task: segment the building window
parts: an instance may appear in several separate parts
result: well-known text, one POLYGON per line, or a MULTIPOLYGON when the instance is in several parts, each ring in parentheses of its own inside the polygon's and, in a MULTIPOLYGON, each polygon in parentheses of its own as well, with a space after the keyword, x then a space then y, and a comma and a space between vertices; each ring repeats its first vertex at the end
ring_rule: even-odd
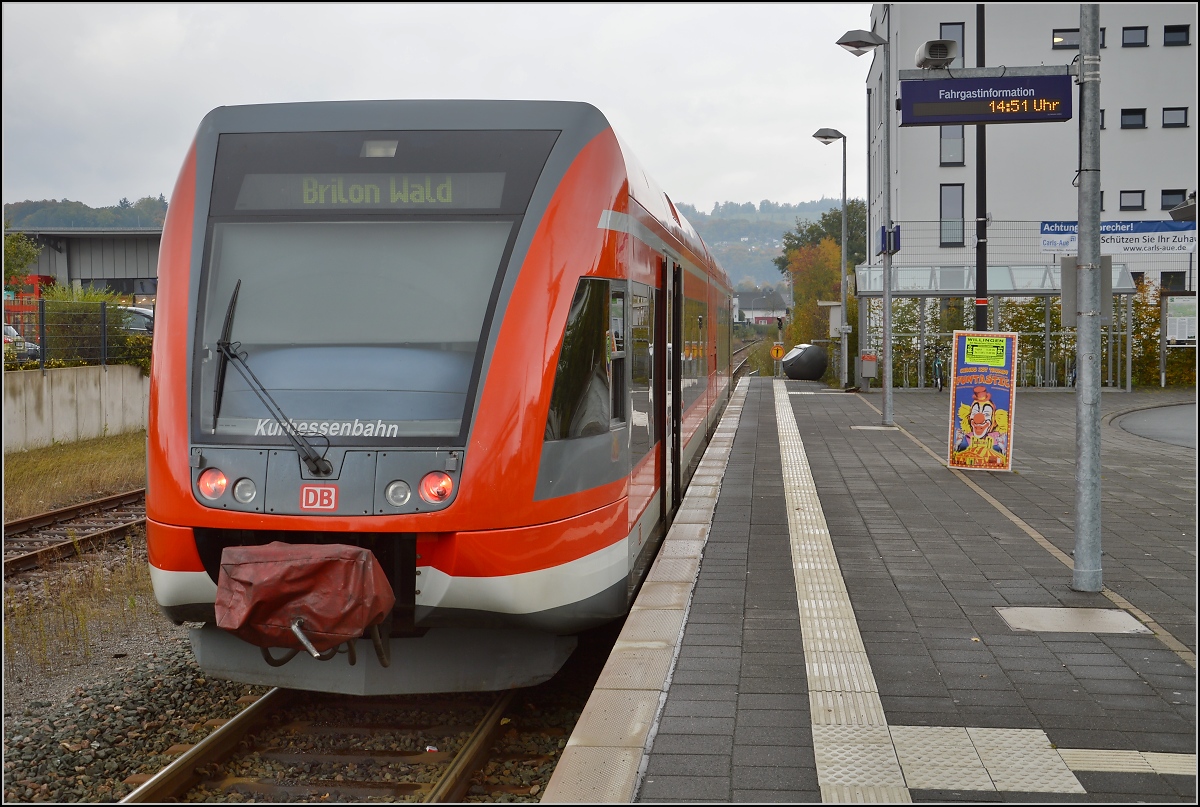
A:
POLYGON ((1101 211, 1105 211, 1104 198, 1104 191, 1100 191, 1100 207, 1101 211))
POLYGON ((965 51, 964 23, 958 22, 956 23, 941 23, 940 28, 940 38, 944 40, 954 40, 957 44, 957 50, 958 54, 950 66, 952 68, 960 68, 964 65, 965 51))
POLYGON ((1145 194, 1144 190, 1139 190, 1135 191, 1129 190, 1124 190, 1120 192, 1120 210, 1145 210, 1144 200, 1145 194))
POLYGON ((1121 129, 1140 128, 1146 128, 1146 110, 1143 108, 1139 109, 1122 109, 1121 114, 1121 129))
POLYGON ((1161 196, 1161 210, 1169 210, 1183 203, 1186 197, 1186 189, 1171 189, 1169 190, 1163 190, 1161 196))
POLYGON ((964 246, 964 184, 942 184, 940 188, 940 246, 964 246))
MULTIPOLYGON (((1081 42, 1080 28, 1070 28, 1068 29, 1054 29, 1052 32, 1052 49, 1079 49, 1081 42)), ((1105 40, 1105 35, 1106 29, 1101 26, 1099 36, 1099 47, 1103 49, 1106 45, 1105 40)))
POLYGON ((1185 46, 1190 44, 1190 25, 1168 25, 1164 27, 1164 46, 1185 46))
POLYGON ((940 166, 961 166, 965 164, 964 147, 964 125, 945 125, 940 127, 940 166))
POLYGON ((1176 108, 1163 108, 1162 126, 1165 128, 1180 128, 1187 127, 1188 123, 1188 107, 1180 107, 1176 108))
POLYGON ((1148 46, 1148 28, 1144 26, 1139 27, 1126 27, 1122 29, 1122 47, 1144 47, 1148 46))
POLYGON ((1100 113, 1100 129, 1105 129, 1105 110, 1101 108, 1100 113))

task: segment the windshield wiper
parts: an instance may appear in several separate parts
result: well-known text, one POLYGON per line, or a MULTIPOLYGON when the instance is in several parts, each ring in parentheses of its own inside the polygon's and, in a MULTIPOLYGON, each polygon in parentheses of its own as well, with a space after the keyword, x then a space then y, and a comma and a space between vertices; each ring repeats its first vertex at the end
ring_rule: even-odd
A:
POLYGON ((225 353, 219 348, 222 343, 228 344, 230 336, 233 316, 241 281, 239 279, 236 284, 226 311, 221 334, 217 343, 219 358, 214 395, 212 431, 215 435, 222 398, 228 359, 225 353))
POLYGON ((221 358, 218 366, 217 383, 215 393, 213 429, 215 433, 219 407, 223 389, 226 366, 231 362, 274 419, 278 422, 284 435, 288 438, 305 464, 314 475, 326 476, 332 473, 332 465, 324 456, 319 454, 303 434, 297 431, 267 390, 250 368, 243 353, 239 352, 240 344, 229 342, 233 315, 240 284, 240 278, 236 285, 227 309, 221 335, 216 345, 221 358))

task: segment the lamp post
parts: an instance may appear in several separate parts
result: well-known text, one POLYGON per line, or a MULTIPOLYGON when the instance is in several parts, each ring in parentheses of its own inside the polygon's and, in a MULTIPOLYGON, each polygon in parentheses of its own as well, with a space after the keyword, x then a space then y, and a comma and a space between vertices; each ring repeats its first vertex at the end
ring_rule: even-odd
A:
POLYGON ((885 244, 882 267, 883 307, 882 389, 883 393, 882 426, 893 426, 892 376, 891 267, 890 252, 888 248, 892 230, 890 203, 891 193, 890 168, 890 108, 892 101, 890 87, 890 47, 887 39, 869 31, 853 30, 843 35, 836 43, 856 56, 860 56, 878 47, 882 47, 883 62, 882 67, 883 90, 881 102, 883 113, 882 149, 883 153, 882 173, 884 178, 882 216, 885 226, 885 244))
POLYGON ((846 136, 837 130, 828 128, 823 128, 814 133, 813 137, 827 146, 840 138, 843 145, 842 176, 841 262, 840 281, 841 324, 840 341, 840 384, 843 391, 848 385, 848 337, 847 290, 847 190, 846 169, 847 165, 846 136))

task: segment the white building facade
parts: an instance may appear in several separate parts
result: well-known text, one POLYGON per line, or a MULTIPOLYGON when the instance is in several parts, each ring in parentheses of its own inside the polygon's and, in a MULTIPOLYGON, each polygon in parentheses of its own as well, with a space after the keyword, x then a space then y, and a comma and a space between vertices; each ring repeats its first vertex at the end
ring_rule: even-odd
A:
MULTIPOLYGON (((986 136, 986 211, 977 211, 976 125, 900 127, 901 71, 914 71, 916 50, 927 40, 952 39, 960 46, 953 68, 1070 65, 1079 55, 1079 4, 987 4, 983 7, 984 61, 979 60, 978 4, 873 4, 868 28, 890 42, 890 97, 884 98, 882 48, 876 48, 867 82, 869 241, 874 246, 883 222, 883 143, 890 143, 891 220, 901 224, 901 248, 892 265, 975 265, 976 212, 989 218, 988 265, 1056 266, 1057 255, 1044 253, 1035 237, 1040 221, 1076 221, 1078 209, 1077 171, 1079 164, 1079 87, 1071 80, 1073 117, 1067 122, 988 124, 986 136)), ((1163 221, 1196 190, 1197 4, 1101 4, 1100 104, 1103 111, 1100 148, 1103 221, 1163 221)), ((1126 264, 1134 279, 1140 275, 1182 292, 1196 290, 1195 252, 1113 256, 1113 262, 1126 264)), ((877 267, 881 259, 872 255, 867 261, 877 267)))

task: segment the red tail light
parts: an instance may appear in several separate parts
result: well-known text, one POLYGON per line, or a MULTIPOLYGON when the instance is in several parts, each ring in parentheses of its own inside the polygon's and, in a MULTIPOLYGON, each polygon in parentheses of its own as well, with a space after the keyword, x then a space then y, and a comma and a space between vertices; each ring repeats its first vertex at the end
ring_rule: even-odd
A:
POLYGON ((223 472, 215 468, 208 468, 200 474, 197 485, 202 496, 210 500, 216 500, 223 494, 228 484, 228 480, 223 472))
POLYGON ((435 471, 426 475, 421 481, 419 487, 419 492, 422 499, 429 503, 436 504, 446 501, 453 491, 453 479, 447 474, 440 471, 435 471))

